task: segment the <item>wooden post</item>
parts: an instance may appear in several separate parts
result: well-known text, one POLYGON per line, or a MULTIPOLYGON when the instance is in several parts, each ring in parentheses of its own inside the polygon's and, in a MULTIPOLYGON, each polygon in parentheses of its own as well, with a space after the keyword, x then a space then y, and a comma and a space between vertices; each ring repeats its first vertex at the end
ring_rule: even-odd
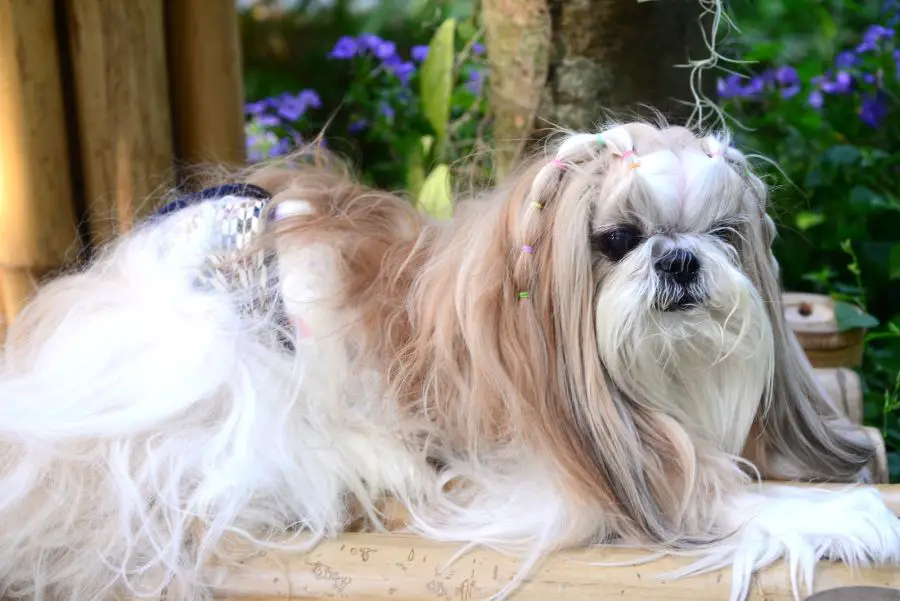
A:
POLYGON ((76 110, 84 183, 84 192, 92 243, 99 245, 111 240, 115 234, 127 231, 149 206, 149 199, 154 192, 172 185, 172 130, 169 106, 165 37, 164 0, 66 0, 66 6, 70 53, 73 65, 76 110))
POLYGON ((819 383, 830 399, 834 401, 840 411, 856 424, 862 424, 864 415, 862 384, 859 375, 850 369, 841 367, 842 368, 814 368, 819 383))
POLYGON ((176 159, 180 166, 190 167, 200 164, 243 166, 246 160, 243 120, 243 88, 238 16, 235 0, 205 0, 201 1, 167 0, 167 17, 168 51, 176 159))
POLYGON ((822 368, 845 367, 857 367, 862 363, 865 332, 863 329, 854 329, 842 332, 838 329, 833 300, 824 295, 788 292, 783 295, 783 302, 786 321, 794 332, 813 366, 822 368))
POLYGON ((5 0, 0 3, 0 272, 3 314, 8 321, 14 318, 33 290, 36 279, 61 266, 76 256, 80 249, 73 198, 63 94, 53 1, 5 0))

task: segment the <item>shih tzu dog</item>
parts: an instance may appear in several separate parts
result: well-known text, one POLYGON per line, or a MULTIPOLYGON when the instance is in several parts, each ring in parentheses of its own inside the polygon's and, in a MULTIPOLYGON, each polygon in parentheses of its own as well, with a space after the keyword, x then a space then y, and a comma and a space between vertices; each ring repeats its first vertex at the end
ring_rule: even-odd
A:
POLYGON ((610 125, 597 134, 565 133, 499 188, 460 203, 452 220, 433 223, 400 198, 355 184, 336 164, 268 166, 175 202, 105 250, 87 267, 47 283, 10 328, 0 374, 0 589, 7 598, 90 600, 127 597, 208 598, 243 549, 305 549, 341 532, 360 514, 377 522, 381 500, 394 497, 408 510, 408 530, 434 539, 519 552, 525 560, 522 577, 543 555, 564 547, 615 542, 698 557, 680 575, 731 566, 734 601, 747 597, 753 571, 786 556, 797 596, 822 557, 858 565, 900 561, 900 522, 865 483, 872 450, 865 436, 826 400, 783 316, 766 187, 724 134, 698 135, 684 128, 632 123, 610 125), (860 483, 839 492, 759 484, 759 478, 860 483))

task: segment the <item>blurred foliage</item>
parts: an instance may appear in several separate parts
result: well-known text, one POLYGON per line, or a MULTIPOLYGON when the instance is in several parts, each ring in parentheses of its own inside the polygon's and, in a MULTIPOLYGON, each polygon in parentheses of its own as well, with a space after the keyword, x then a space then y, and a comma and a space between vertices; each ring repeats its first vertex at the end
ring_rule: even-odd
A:
MULTIPOLYGON (((719 52, 738 62, 727 64, 734 71, 719 81, 720 98, 739 146, 771 159, 777 165, 764 168, 775 191, 775 217, 781 228, 774 252, 781 262, 785 288, 826 293, 841 301, 856 304, 871 314, 863 325, 870 325, 862 374, 864 379, 867 423, 879 426, 886 437, 893 480, 900 479, 900 388, 900 185, 900 125, 897 101, 900 84, 895 27, 900 17, 897 1, 803 0, 730 0, 727 10, 738 30, 731 30, 719 52)), ((854 315, 851 310, 837 315, 854 315)))
MULTIPOLYGON (((317 8, 310 0, 300 0, 287 10, 276 9, 261 1, 241 14, 246 76, 248 152, 252 161, 279 156, 307 142, 324 129, 324 143, 344 156, 351 157, 367 182, 386 189, 405 190, 417 196, 435 168, 452 170, 452 181, 480 180, 490 167, 471 157, 485 154, 489 136, 485 97, 486 60, 472 0, 403 2, 399 0, 381 2, 369 11, 356 10, 348 0, 338 0, 330 6, 317 8)), ((425 190, 432 195, 426 202, 441 203, 433 195, 445 189, 439 170, 425 190)))

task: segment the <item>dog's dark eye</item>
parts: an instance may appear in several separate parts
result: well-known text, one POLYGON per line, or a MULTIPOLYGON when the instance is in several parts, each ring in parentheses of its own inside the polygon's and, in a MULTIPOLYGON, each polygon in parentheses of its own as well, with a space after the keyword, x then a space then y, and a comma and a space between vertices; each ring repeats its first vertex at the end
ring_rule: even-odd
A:
POLYGON ((735 227, 728 226, 724 226, 711 230, 709 234, 719 239, 725 243, 737 248, 737 244, 740 239, 740 234, 735 227))
POLYGON ((591 236, 592 249, 604 253, 611 261, 618 261, 625 257, 628 253, 639 245, 643 240, 640 231, 631 226, 627 226, 608 231, 597 233, 591 236))

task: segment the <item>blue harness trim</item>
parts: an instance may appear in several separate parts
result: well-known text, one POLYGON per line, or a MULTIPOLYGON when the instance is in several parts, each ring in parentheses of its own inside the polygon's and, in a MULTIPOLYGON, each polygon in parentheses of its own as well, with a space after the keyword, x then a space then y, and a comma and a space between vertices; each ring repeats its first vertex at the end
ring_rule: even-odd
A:
POLYGON ((271 194, 265 190, 255 185, 238 183, 240 184, 225 184, 204 189, 198 192, 181 197, 165 205, 157 211, 157 215, 165 215, 205 200, 210 200, 233 196, 241 198, 250 198, 267 201, 271 200, 271 194))
MULTIPOLYGON (((276 292, 277 265, 275 254, 264 248, 252 248, 256 241, 265 232, 267 221, 263 215, 272 195, 262 188, 250 184, 227 184, 208 188, 173 200, 157 211, 155 217, 162 217, 205 201, 223 201, 215 204, 215 230, 216 240, 198 279, 198 285, 236 294, 238 309, 244 315, 259 317, 274 314, 275 321, 284 332, 289 332, 291 326, 284 309, 283 300, 276 292)), ((294 351, 293 344, 286 334, 279 331, 279 338, 286 350, 294 351)))

